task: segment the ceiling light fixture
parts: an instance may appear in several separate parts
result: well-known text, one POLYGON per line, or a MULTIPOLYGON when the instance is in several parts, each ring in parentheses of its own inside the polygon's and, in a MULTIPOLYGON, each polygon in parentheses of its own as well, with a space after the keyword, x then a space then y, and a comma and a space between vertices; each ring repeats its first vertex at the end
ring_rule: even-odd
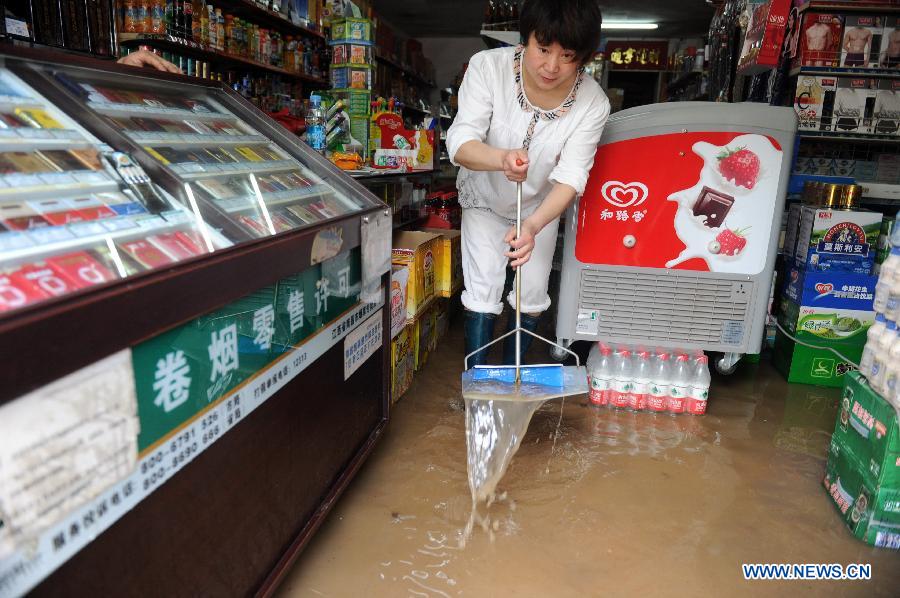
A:
POLYGON ((636 30, 654 30, 658 28, 658 23, 640 22, 601 22, 601 29, 636 30))

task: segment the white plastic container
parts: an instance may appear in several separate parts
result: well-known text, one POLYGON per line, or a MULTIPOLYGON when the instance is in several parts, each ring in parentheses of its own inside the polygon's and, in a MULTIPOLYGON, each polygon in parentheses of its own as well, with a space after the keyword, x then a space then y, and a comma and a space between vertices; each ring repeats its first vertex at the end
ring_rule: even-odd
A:
POLYGON ((874 309, 876 313, 885 313, 887 306, 889 296, 894 283, 900 270, 900 247, 895 246, 886 260, 881 265, 878 281, 876 285, 874 300, 874 309))
POLYGON ((648 410, 655 412, 665 412, 668 408, 668 403, 670 395, 672 376, 671 366, 668 352, 661 352, 656 355, 652 365, 651 380, 647 405, 648 410))
POLYGON ((889 350, 887 364, 885 370, 885 381, 884 386, 885 390, 882 394, 890 403, 896 407, 900 404, 898 401, 898 393, 900 393, 900 334, 897 334, 889 350))
POLYGON ((875 323, 871 326, 867 332, 867 341, 861 357, 859 370, 866 378, 870 377, 876 349, 880 337, 887 329, 886 319, 883 313, 877 313, 875 323))
POLYGON ((873 362, 869 379, 870 385, 880 394, 884 395, 885 371, 888 364, 890 349, 896 337, 897 326, 895 321, 888 319, 886 329, 878 338, 875 347, 873 362))

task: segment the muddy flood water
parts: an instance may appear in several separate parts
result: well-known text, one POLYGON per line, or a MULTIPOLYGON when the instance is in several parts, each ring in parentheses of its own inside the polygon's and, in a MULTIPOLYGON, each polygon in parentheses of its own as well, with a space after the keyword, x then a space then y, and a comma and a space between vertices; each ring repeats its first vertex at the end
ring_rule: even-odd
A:
POLYGON ((464 404, 459 392, 463 338, 459 325, 449 333, 405 396, 395 405, 388 431, 281 586, 279 597, 344 596, 456 597, 649 595, 656 596, 781 595, 792 593, 849 596, 896 596, 900 590, 900 552, 874 549, 856 540, 842 524, 822 485, 828 444, 835 420, 839 390, 786 384, 769 364, 743 365, 732 377, 714 377, 707 415, 701 417, 640 414, 593 408, 585 396, 566 399, 555 449, 551 450, 563 402, 551 400, 535 413, 521 447, 497 489, 506 498, 490 506, 490 529, 477 527, 462 549, 458 540, 470 516, 471 497, 467 480, 464 404), (871 563, 872 581, 744 581, 741 563, 871 563))

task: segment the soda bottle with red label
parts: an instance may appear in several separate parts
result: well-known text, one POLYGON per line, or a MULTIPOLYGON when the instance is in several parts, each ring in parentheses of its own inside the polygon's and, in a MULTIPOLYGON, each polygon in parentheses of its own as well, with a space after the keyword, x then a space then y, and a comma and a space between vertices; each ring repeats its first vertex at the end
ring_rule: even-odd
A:
POLYGON ((692 375, 689 357, 687 354, 682 353, 677 356, 672 377, 672 382, 668 404, 668 411, 673 414, 681 414, 685 412, 686 406, 686 402, 690 393, 692 375))

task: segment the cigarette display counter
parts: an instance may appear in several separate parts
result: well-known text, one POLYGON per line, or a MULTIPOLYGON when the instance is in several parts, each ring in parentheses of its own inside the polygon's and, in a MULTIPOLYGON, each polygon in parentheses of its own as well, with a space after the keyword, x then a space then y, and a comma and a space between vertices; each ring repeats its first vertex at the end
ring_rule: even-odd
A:
POLYGON ((0 595, 132 595, 138 587, 166 596, 267 594, 303 547, 384 430, 389 410, 389 314, 384 308, 390 264, 391 215, 385 204, 222 84, 97 61, 21 49, 0 55, 0 496, 0 595))

